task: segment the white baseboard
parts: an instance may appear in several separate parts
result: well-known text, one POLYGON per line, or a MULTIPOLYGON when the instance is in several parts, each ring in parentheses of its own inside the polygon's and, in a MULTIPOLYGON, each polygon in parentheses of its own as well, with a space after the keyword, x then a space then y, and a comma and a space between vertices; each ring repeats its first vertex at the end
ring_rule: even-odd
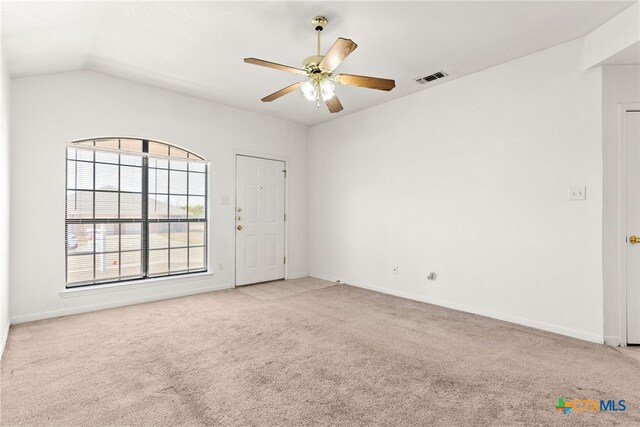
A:
POLYGON ((56 317, 71 315, 131 305, 191 295, 233 288, 233 284, 220 284, 218 285, 211 285, 198 288, 194 288, 159 294, 128 299, 127 300, 97 304, 80 306, 44 312, 14 316, 11 319, 11 324, 16 324, 39 320, 56 317))
POLYGON ((454 302, 436 299, 413 293, 407 292, 385 287, 375 286, 355 282, 345 278, 338 278, 320 273, 310 272, 309 276, 329 281, 335 281, 340 280, 342 283, 387 294, 395 296, 445 307, 460 311, 479 315, 522 325, 575 338, 600 344, 604 344, 604 337, 587 332, 564 327, 535 320, 464 305, 454 302))
POLYGON ((611 346, 618 347, 622 344, 621 343, 620 337, 616 336, 605 336, 604 338, 604 342, 605 344, 611 346))
POLYGON ((309 276, 308 272, 303 272, 305 273, 289 273, 287 277, 288 280, 293 279, 297 279, 307 277, 309 276))
POLYGON ((4 353, 4 351, 8 337, 10 326, 9 322, 8 321, 6 327, 2 332, 2 334, 0 344, 0 360, 1 360, 4 353))
POLYGON ((347 282, 346 281, 332 276, 320 273, 309 272, 309 277, 315 278, 323 280, 333 282, 337 282, 339 279, 343 284, 347 282))

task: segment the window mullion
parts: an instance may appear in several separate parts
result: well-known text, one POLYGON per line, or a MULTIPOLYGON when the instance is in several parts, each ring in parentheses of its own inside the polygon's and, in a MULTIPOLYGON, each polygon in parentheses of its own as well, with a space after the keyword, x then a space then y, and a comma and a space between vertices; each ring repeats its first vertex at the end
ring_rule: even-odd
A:
MULTIPOLYGON (((189 198, 190 191, 189 182, 190 174, 189 169, 190 171, 190 166, 187 160, 187 189, 186 194, 187 192, 186 214, 186 218, 189 219, 191 215, 189 209, 190 203, 189 205, 190 196, 189 198)), ((187 239, 186 243, 187 247, 187 259, 186 270, 189 271, 189 267, 190 265, 189 260, 190 252, 189 248, 190 224, 186 222, 187 234, 187 239)))
MULTIPOLYGON (((171 274, 171 197, 172 193, 171 186, 171 172, 172 162, 170 158, 168 158, 167 163, 167 167, 168 185, 167 189, 168 193, 168 205, 167 220, 168 218, 167 227, 167 270, 166 274, 169 275, 171 274)), ((170 153, 170 149, 168 149, 168 153, 170 153)))
MULTIPOLYGON (((121 182, 122 158, 120 153, 118 153, 118 206, 117 210, 118 214, 118 219, 122 218, 121 208, 122 200, 121 191, 122 187, 121 182)), ((118 226, 118 277, 120 281, 122 274, 122 237, 123 227, 121 222, 118 226)), ((118 148, 121 148, 120 144, 120 140, 118 140, 118 148)))
POLYGON ((149 277, 149 229, 148 206, 149 197, 148 190, 149 159, 148 155, 149 149, 149 143, 147 140, 143 140, 143 153, 148 153, 142 157, 142 216, 143 221, 142 230, 143 237, 142 242, 142 264, 143 274, 145 278, 149 277))
MULTIPOLYGON (((208 256, 209 250, 209 225, 208 221, 209 215, 209 165, 206 165, 204 171, 205 169, 205 187, 204 192, 205 196, 204 203, 204 233, 204 258, 203 262, 205 267, 207 267, 209 258, 208 256)), ((237 213, 234 206, 234 219, 237 213)))
MULTIPOLYGON (((92 154, 93 162, 92 169, 93 173, 92 192, 92 214, 94 221, 96 218, 96 194, 95 190, 96 184, 96 168, 95 164, 96 156, 95 149, 92 154)), ((97 277, 96 264, 96 227, 95 222, 92 227, 93 239, 92 237, 93 251, 93 281, 95 282, 97 277)))

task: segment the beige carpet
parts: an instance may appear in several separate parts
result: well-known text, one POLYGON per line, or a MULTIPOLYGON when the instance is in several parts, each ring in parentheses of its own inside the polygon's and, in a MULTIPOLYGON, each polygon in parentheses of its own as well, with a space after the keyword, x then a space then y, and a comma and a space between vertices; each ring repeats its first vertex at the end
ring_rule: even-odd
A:
POLYGON ((587 425, 640 423, 640 363, 614 349, 485 318, 343 285, 320 288, 307 285, 320 282, 308 279, 285 284, 299 290, 274 298, 259 298, 237 289, 12 326, 2 365, 1 424, 10 425, 102 426, 107 425, 412 425, 587 425), (560 395, 568 399, 625 399, 629 408, 625 413, 559 413, 552 407, 560 395), (306 289, 295 288, 296 283, 307 283, 306 289))

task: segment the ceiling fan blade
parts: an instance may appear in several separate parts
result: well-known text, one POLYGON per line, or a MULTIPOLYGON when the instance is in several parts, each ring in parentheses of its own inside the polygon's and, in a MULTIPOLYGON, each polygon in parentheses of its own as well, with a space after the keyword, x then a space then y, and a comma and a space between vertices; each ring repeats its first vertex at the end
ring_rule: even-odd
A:
POLYGON ((357 44, 350 39, 338 38, 319 65, 322 68, 329 71, 333 71, 336 68, 357 48, 357 44))
POLYGON ((340 84, 345 85, 351 85, 361 87, 388 91, 392 90, 395 86, 395 81, 390 79, 385 79, 373 77, 355 75, 347 74, 340 74, 335 76, 335 81, 340 84))
POLYGON ((286 87, 267 96, 261 99, 262 102, 270 102, 275 100, 299 88, 302 84, 302 82, 298 82, 286 87))
POLYGON ((328 100, 325 101, 326 104, 328 108, 331 113, 337 113, 344 109, 343 108, 343 107, 337 96, 337 95, 334 94, 334 96, 328 100))
POLYGON ((247 63, 262 66, 279 70, 297 74, 306 76, 307 72, 304 70, 288 66, 267 61, 255 58, 245 58, 243 62, 247 63))

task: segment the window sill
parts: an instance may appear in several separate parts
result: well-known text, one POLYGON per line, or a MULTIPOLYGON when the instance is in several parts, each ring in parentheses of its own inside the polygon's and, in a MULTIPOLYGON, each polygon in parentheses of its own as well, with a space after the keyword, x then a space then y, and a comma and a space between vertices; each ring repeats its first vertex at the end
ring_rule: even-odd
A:
POLYGON ((197 273, 188 275, 163 277, 153 278, 128 282, 106 284, 65 289, 60 292, 60 296, 64 298, 96 294, 126 290, 130 290, 156 286, 195 281, 199 281, 209 279, 213 277, 215 273, 210 272, 197 273))

